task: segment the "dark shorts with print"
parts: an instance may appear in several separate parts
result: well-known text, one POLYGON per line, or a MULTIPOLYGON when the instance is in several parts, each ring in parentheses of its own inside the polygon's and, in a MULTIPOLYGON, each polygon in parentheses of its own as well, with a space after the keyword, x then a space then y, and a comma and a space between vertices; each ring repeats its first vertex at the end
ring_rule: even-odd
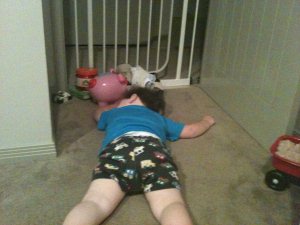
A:
POLYGON ((152 137, 128 136, 124 136, 115 140, 106 147, 99 157, 99 163, 93 172, 93 180, 103 178, 108 179, 112 179, 119 183, 121 190, 128 194, 135 194, 171 188, 175 188, 180 189, 180 186, 177 174, 177 167, 173 161, 169 151, 163 143, 159 139, 152 137))

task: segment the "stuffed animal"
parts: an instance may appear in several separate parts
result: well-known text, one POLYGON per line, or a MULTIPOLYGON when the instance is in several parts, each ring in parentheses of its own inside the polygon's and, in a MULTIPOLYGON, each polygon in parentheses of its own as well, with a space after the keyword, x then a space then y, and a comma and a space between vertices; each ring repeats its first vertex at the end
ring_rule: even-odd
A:
POLYGON ((116 73, 112 70, 108 73, 102 74, 91 80, 90 79, 89 86, 89 92, 93 99, 101 106, 103 106, 114 103, 122 98, 122 96, 125 92, 127 89, 128 80, 121 74, 116 73))
POLYGON ((121 64, 116 68, 116 72, 123 74, 131 85, 136 85, 138 86, 152 88, 157 87, 162 89, 160 85, 159 87, 159 82, 157 82, 157 79, 155 75, 148 72, 141 67, 142 66, 131 67, 131 65, 127 64, 121 64))
POLYGON ((143 87, 154 88, 156 79, 156 76, 153 74, 151 74, 145 70, 141 67, 140 66, 136 66, 131 68, 132 76, 131 84, 134 85, 138 85, 143 87))
POLYGON ((116 69, 116 73, 117 73, 121 74, 125 76, 129 83, 131 83, 132 79, 132 74, 131 70, 132 66, 129 64, 122 64, 118 65, 116 69))

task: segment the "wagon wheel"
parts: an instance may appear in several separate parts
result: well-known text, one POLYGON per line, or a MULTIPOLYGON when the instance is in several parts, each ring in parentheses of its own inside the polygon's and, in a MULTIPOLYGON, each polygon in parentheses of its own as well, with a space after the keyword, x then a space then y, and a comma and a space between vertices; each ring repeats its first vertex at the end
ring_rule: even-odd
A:
POLYGON ((289 183, 285 175, 281 172, 277 170, 272 170, 268 172, 265 177, 265 181, 268 187, 274 190, 278 191, 282 191, 286 189, 288 187, 289 183))

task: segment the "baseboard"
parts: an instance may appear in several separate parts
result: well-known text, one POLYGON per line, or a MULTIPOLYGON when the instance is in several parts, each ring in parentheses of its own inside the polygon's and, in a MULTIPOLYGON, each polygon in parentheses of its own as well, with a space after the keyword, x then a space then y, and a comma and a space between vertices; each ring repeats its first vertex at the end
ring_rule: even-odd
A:
POLYGON ((56 157, 56 148, 54 144, 50 144, 46 145, 31 146, 21 147, 3 149, 0 149, 0 162, 3 160, 7 160, 11 161, 19 159, 26 159, 31 158, 29 159, 38 158, 52 158, 52 159, 56 157))
POLYGON ((186 79, 162 79, 161 82, 162 86, 167 88, 174 87, 172 88, 176 87, 177 88, 179 86, 189 86, 190 84, 190 79, 188 78, 184 78, 186 79))

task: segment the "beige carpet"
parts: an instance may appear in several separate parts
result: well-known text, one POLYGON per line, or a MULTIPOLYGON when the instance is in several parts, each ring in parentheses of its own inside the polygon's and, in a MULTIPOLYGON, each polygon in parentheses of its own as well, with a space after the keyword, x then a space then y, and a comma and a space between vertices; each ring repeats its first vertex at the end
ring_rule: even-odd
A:
MULTIPOLYGON (((276 192, 266 187, 264 180, 265 173, 272 168, 269 161, 269 151, 263 148, 254 140, 234 121, 223 111, 198 87, 183 88, 166 90, 166 95, 168 103, 167 114, 173 119, 191 123, 206 114, 212 114, 216 119, 217 123, 211 130, 201 137, 191 140, 182 140, 170 143, 175 159, 179 166, 181 181, 184 187, 184 195, 190 210, 196 225, 278 225, 297 224, 300 208, 299 188, 294 186, 283 192, 276 192)), ((97 162, 96 156, 103 134, 97 130, 91 116, 95 106, 92 102, 74 99, 68 103, 58 106, 57 131, 57 144, 60 154, 56 159, 48 161, 42 160, 26 160, 13 163, 1 163, 0 190, 0 225, 60 225, 68 211, 81 199, 89 184, 92 169, 97 162)), ((106 220, 105 225, 157 225, 142 194, 126 198, 111 217, 106 220)))

